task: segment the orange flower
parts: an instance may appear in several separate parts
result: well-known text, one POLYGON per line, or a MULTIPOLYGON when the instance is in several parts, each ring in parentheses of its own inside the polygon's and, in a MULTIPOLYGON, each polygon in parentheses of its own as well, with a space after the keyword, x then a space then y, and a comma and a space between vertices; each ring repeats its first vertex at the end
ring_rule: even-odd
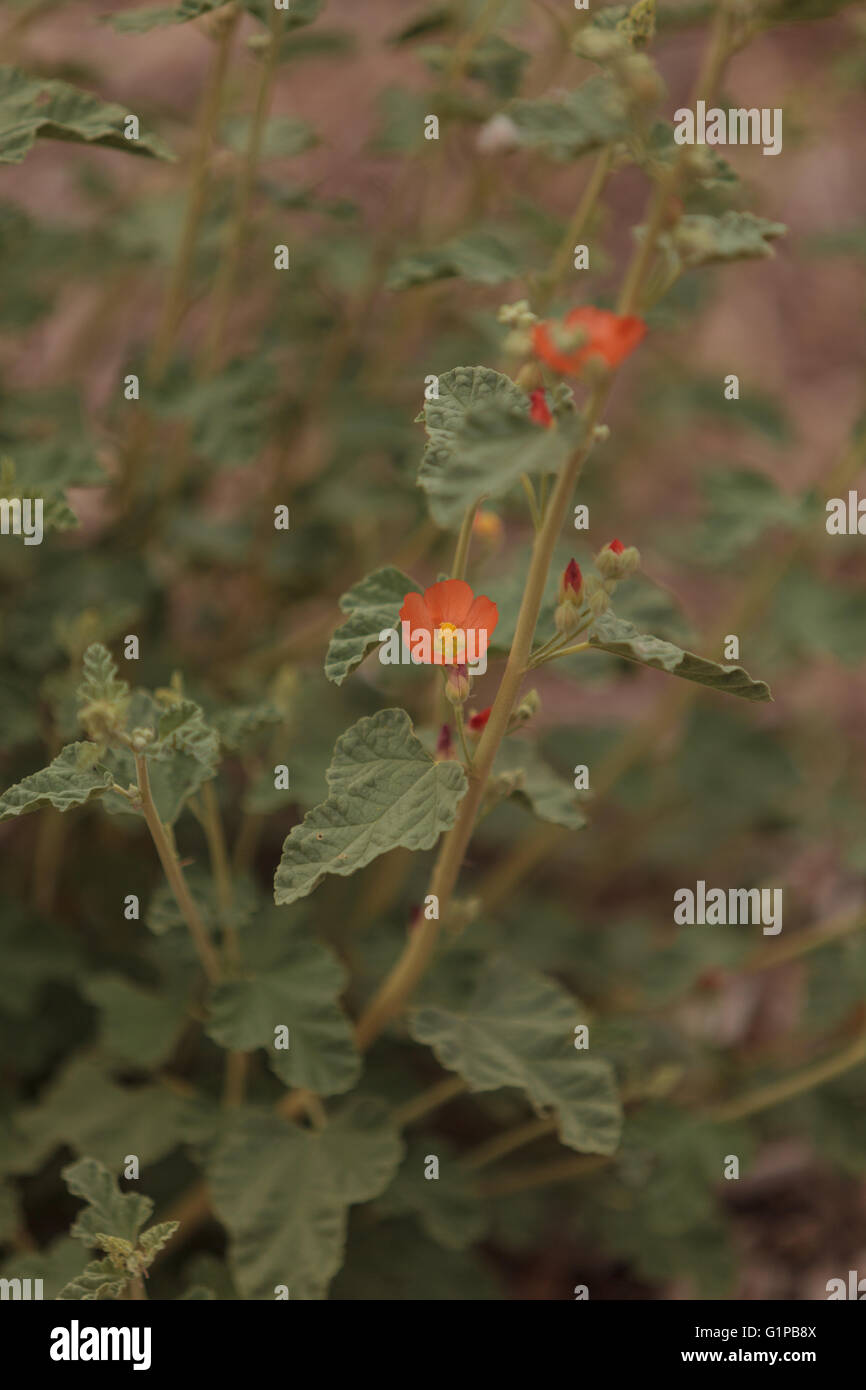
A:
POLYGON ((408 644, 419 661, 443 665, 458 665, 486 654, 489 638, 498 623, 498 608, 488 597, 474 595, 471 586, 463 580, 448 579, 429 586, 423 594, 411 593, 406 596, 399 615, 408 633, 408 644), (426 634, 427 641, 417 641, 426 634))
POLYGON ((532 341, 534 354, 562 375, 577 375, 591 358, 598 357, 610 368, 618 366, 642 341, 647 331, 645 322, 632 314, 623 316, 592 306, 581 306, 569 312, 564 320, 542 321, 533 327, 532 341), (569 334, 577 341, 569 346, 569 334))

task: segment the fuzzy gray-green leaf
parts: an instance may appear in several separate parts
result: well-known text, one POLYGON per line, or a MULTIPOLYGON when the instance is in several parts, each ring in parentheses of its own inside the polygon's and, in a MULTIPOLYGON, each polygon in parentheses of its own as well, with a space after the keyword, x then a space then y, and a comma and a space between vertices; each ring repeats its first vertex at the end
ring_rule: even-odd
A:
POLYGON ((207 1177, 216 1212, 229 1231, 231 1265, 241 1292, 247 1299, 273 1299, 276 1285, 287 1285, 291 1299, 318 1300, 325 1297, 328 1285, 343 1261, 349 1206, 376 1198, 390 1183, 402 1156, 402 1141, 382 1104, 365 1098, 351 1102, 319 1132, 302 1129, 269 1112, 247 1110, 240 1114, 219 1144, 209 1164, 207 1177))
POLYGON ((439 398, 426 402, 421 416, 429 437, 417 478, 427 495, 432 516, 440 526, 458 529, 468 508, 486 496, 501 497, 517 484, 522 474, 556 473, 579 443, 584 429, 577 415, 561 415, 556 427, 545 429, 530 419, 528 396, 507 377, 486 367, 456 368, 438 377, 439 398))
POLYGON ((419 586, 397 568, 389 566, 373 572, 353 586, 340 599, 340 607, 350 618, 332 634, 325 660, 324 672, 328 680, 339 686, 374 648, 379 645, 381 631, 398 627, 400 608, 407 594, 420 591, 419 586))
POLYGON ((137 139, 126 139, 124 127, 128 112, 125 107, 105 102, 93 94, 58 80, 39 79, 13 67, 0 67, 0 163, 21 163, 38 137, 106 146, 135 154, 173 160, 170 150, 154 135, 142 132, 137 139))
POLYGON ((460 1074, 472 1090, 489 1090, 512 1086, 524 1091, 537 1110, 555 1109, 562 1143, 583 1152, 610 1154, 617 1148, 621 1126, 621 1110, 612 1066, 606 1060, 592 1058, 574 1047, 574 1027, 584 1021, 581 1005, 558 984, 503 957, 495 957, 484 966, 472 996, 463 1010, 430 1006, 413 1011, 409 1028, 416 1040, 430 1045, 443 1066, 460 1074))
POLYGON ((105 1235, 115 1237, 135 1244, 139 1232, 153 1209, 153 1204, 148 1197, 134 1193, 121 1193, 116 1179, 103 1164, 92 1158, 83 1158, 77 1162, 66 1166, 61 1174, 70 1193, 84 1200, 87 1205, 75 1219, 70 1234, 90 1247, 99 1245, 99 1237, 105 1235))
POLYGON ((452 825, 467 784, 462 767, 454 761, 434 762, 412 731, 411 720, 404 710, 388 709, 356 722, 337 742, 327 777, 331 795, 311 810, 286 838, 275 880, 275 902, 286 905, 311 893, 328 873, 346 877, 393 848, 431 849, 441 833, 452 825))
POLYGON ((721 664, 682 649, 674 644, 640 632, 631 624, 617 618, 611 611, 597 619, 589 635, 590 645, 626 659, 706 686, 724 693, 731 694, 753 701, 770 701, 772 697, 766 682, 754 680, 741 666, 721 664))
POLYGON ((0 796, 0 821, 51 806, 62 812, 83 804, 105 792, 112 785, 113 775, 99 761, 99 748, 91 742, 80 742, 67 745, 48 767, 27 777, 0 796))
POLYGON ((223 981, 213 989, 207 1033, 223 1047, 240 1051, 264 1048, 271 1068, 286 1085, 305 1087, 322 1096, 344 1092, 356 1084, 360 1071, 360 1058, 355 1046, 349 1021, 337 1002, 346 984, 346 971, 331 951, 309 936, 307 927, 286 927, 272 908, 272 917, 265 927, 252 928, 245 938, 245 962, 250 965, 239 978, 223 981), (289 1031, 289 1047, 283 1050, 275 1048, 275 1027, 284 1025, 289 1031))

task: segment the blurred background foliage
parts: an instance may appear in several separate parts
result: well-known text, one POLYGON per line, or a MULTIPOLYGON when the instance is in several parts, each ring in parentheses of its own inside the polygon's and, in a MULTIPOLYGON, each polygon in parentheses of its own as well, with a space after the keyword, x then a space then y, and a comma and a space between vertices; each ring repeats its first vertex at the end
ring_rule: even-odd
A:
MULTIPOLYGON (((137 115, 161 159, 38 137, 23 163, 4 165, 0 195, 0 440, 7 495, 44 495, 51 528, 39 548, 0 539, 0 718, 4 788, 43 766, 78 733, 73 700, 85 647, 140 636, 140 661, 118 663, 133 686, 165 688, 176 670, 224 739, 217 793, 235 863, 237 917, 263 923, 284 835, 320 800, 334 740, 360 716, 397 702, 431 728, 430 679, 370 662, 338 690, 321 673, 341 594, 371 569, 394 563, 424 585, 448 569, 454 539, 431 523, 416 481, 424 378, 464 363, 502 364, 500 303, 546 295, 553 310, 610 301, 648 188, 643 156, 614 172, 587 233, 592 267, 545 281, 589 174, 592 144, 546 111, 597 71, 570 48, 584 16, 562 3, 305 2, 274 51, 254 4, 168 27, 147 27, 136 5, 13 0, 0 18, 4 57, 38 81, 70 83, 137 115), (291 767, 291 793, 273 791, 274 764, 291 767), (142 378, 141 403, 123 398, 128 373, 142 378), (273 530, 276 504, 290 507, 290 531, 273 530), (424 117, 439 114, 440 140, 424 141, 424 117), (275 246, 289 247, 290 270, 273 270, 275 246)), ((532 722, 547 761, 570 782, 575 764, 590 766, 589 826, 578 833, 537 823, 512 799, 481 823, 461 882, 478 915, 436 965, 439 987, 459 990, 490 948, 562 982, 593 1018, 593 1049, 615 1062, 627 1103, 623 1147, 607 1162, 568 1153, 547 1129, 437 1200, 402 1178, 351 1217, 347 1258, 332 1298, 569 1298, 580 1283, 595 1297, 823 1298, 826 1279, 866 1265, 866 1064, 750 1115, 724 1117, 726 1103, 855 1044, 866 1028, 863 539, 826 536, 823 501, 863 482, 862 307, 866 190, 862 177, 866 18, 857 4, 779 0, 727 73, 722 105, 782 107, 785 150, 728 149, 717 177, 689 187, 687 213, 748 209, 789 227, 775 257, 689 271, 649 315, 650 334, 615 388, 609 441, 593 456, 575 500, 589 505, 590 531, 563 538, 555 570, 617 536, 641 549, 644 570, 617 607, 640 627, 722 661, 724 637, 738 635, 742 663, 772 686, 775 703, 757 707, 589 652, 537 674, 542 707, 532 722), (785 888, 784 930, 673 926, 671 893, 695 883, 785 888), (740 1181, 721 1180, 723 1154, 740 1155, 740 1181), (726 374, 739 375, 740 400, 724 400, 726 374)), ((235 1296, 222 1229, 196 1194, 198 1128, 222 1093, 222 1052, 201 1030, 193 958, 142 824, 91 805, 66 817, 50 810, 2 826, 0 1235, 7 1272, 43 1273, 51 1296, 81 1269, 61 1167, 87 1155, 117 1171, 125 1153, 139 1153, 158 1218, 182 1220, 149 1280, 151 1297, 235 1296), (126 895, 140 895, 143 921, 124 920, 126 895)), ((276 914, 330 944, 346 966, 353 1014, 401 947, 409 913, 423 900, 432 856, 395 851, 350 880, 328 878, 311 901, 276 914)), ((467 1153, 532 1119, 524 1097, 508 1090, 456 1097, 409 1130, 409 1157, 467 1153)), ((474 541, 469 578, 514 621, 532 532, 517 488, 474 541)), ((660 4, 652 54, 666 83, 665 115, 687 100, 712 4, 660 4)), ((399 1107, 449 1074, 399 1027, 367 1057, 361 1089, 399 1107)), ((197 899, 208 909, 207 838, 186 809, 174 829, 197 899)), ((247 1078, 253 1098, 278 1097, 281 1084, 258 1057, 247 1078)), ((473 702, 489 705, 499 667, 494 661, 473 702)))

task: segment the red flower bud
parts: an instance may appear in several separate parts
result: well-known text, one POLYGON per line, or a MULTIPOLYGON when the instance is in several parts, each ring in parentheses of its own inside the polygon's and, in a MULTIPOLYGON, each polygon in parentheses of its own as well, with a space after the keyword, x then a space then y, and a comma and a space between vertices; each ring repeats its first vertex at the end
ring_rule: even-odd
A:
POLYGON ((583 587, 583 579, 581 571, 576 561, 572 558, 563 573, 560 581, 559 592, 559 603, 579 601, 582 595, 583 587))
POLYGON ((473 732, 481 732, 486 727, 491 711, 491 706, 479 712, 474 714, 469 718, 467 728, 473 732))
POLYGON ((622 543, 619 539, 613 539, 610 543, 609 541, 607 548, 613 552, 613 553, 618 555, 623 553, 624 547, 622 543))
POLYGON ((553 418, 546 401, 546 392, 542 389, 537 389, 530 392, 530 417, 533 422, 544 428, 550 428, 553 422, 553 418))

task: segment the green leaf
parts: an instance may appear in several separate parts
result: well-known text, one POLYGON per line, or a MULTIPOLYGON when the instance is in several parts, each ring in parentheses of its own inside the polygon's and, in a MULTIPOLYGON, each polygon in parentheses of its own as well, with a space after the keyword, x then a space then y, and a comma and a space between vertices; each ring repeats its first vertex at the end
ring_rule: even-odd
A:
POLYGON ((753 1146, 748 1131, 737 1125, 716 1126, 672 1106, 649 1104, 629 1115, 624 1131, 622 1147, 613 1167, 593 1180, 580 1219, 607 1246, 635 1263, 637 1271, 654 1282, 689 1277, 704 1298, 722 1298, 730 1293, 736 1266, 717 1196, 723 1177, 726 1154, 737 1154, 742 1165, 748 1164, 753 1146))
POLYGON ((544 760, 536 748, 525 740, 512 738, 501 745, 494 767, 494 774, 501 774, 515 785, 509 794, 542 820, 574 830, 581 829, 587 824, 573 787, 556 773, 544 760))
POLYGON ((275 879, 275 903, 289 904, 311 893, 328 873, 347 877, 392 848, 431 849, 441 833, 454 823, 457 805, 467 789, 465 774, 457 762, 434 762, 412 731, 411 720, 404 710, 388 709, 356 722, 337 742, 327 776, 330 792, 327 800, 311 810, 286 839, 275 879))
POLYGON ((211 12, 224 4, 225 0, 180 0, 176 4, 142 8, 125 13, 112 14, 103 16, 104 21, 120 32, 135 33, 147 32, 155 28, 184 23, 211 12))
POLYGON ((26 778, 0 796, 0 821, 51 806, 60 811, 65 811, 85 803, 100 795, 113 784, 113 775, 99 761, 100 751, 97 745, 89 742, 68 744, 48 767, 26 778))
POLYGON ((111 1167, 120 1167, 127 1153, 135 1153, 143 1165, 164 1157, 182 1142, 188 1105, 173 1092, 158 1083, 123 1087, 106 1075, 101 1065, 81 1056, 71 1061, 41 1094, 38 1101, 18 1114, 20 1129, 29 1146, 21 1161, 40 1163, 62 1143, 111 1167))
POLYGON ((184 699, 174 704, 160 716, 157 732, 157 741, 153 748, 152 756, 158 759, 170 759, 172 755, 178 752, 186 754, 200 764, 208 775, 203 781, 216 774, 220 759, 219 738, 217 732, 206 723, 202 709, 192 701, 184 699))
POLYGON ((93 643, 85 651, 82 659, 83 671, 83 679, 77 691, 79 706, 99 701, 121 704, 129 698, 129 687, 126 682, 117 678, 117 667, 107 648, 100 643, 93 643))
MULTIPOLYGON (((709 264, 738 260, 768 258, 774 255, 771 242, 785 234, 787 230, 784 224, 766 220, 749 212, 727 211, 718 216, 687 214, 681 217, 669 237, 670 243, 686 268, 691 269, 709 264)), ((636 231, 642 236, 643 227, 636 231)))
POLYGON ((441 246, 418 251, 402 258, 389 270, 386 287, 395 291, 448 278, 459 277, 475 283, 495 285, 514 279, 522 272, 512 252, 502 238, 491 232, 475 231, 452 239, 441 246))
MULTIPOLYGON (((317 142, 317 135, 308 123, 295 117, 280 115, 272 118, 265 124, 260 152, 263 159, 272 159, 294 157, 313 147, 317 142)), ((223 134, 227 144, 239 154, 243 155, 248 147, 249 133, 254 119, 249 116, 237 116, 229 119, 224 126, 223 134)))
POLYGON ((412 1012, 409 1029, 417 1040, 431 1046, 443 1067, 458 1072, 473 1090, 491 1090, 508 1086, 524 1091, 540 1114, 551 1108, 557 1112, 561 1142, 582 1152, 610 1154, 617 1148, 621 1125, 621 1110, 612 1067, 606 1060, 589 1058, 574 1046, 574 1026, 584 1021, 582 1006, 558 984, 501 956, 486 962, 473 995, 463 1012, 430 1006, 412 1012))
POLYGON ((418 474, 419 485, 427 492, 432 518, 442 527, 458 528, 467 509, 485 496, 499 497, 510 491, 523 474, 556 473, 580 442, 583 426, 577 415, 561 415, 558 426, 546 430, 530 420, 528 396, 505 376, 486 367, 456 368, 439 376, 439 399, 427 401, 421 414, 429 438, 418 474))
POLYGON ((163 993, 156 993, 143 989, 118 975, 104 974, 84 980, 83 994, 101 1013, 102 1043, 111 1057, 145 1067, 154 1066, 165 1059, 172 1050, 186 1016, 187 999, 186 990, 175 988, 163 993))
POLYGON ((360 1074, 360 1058, 354 1044, 352 1028, 337 1001, 347 982, 345 969, 330 951, 309 936, 306 923, 287 929, 274 911, 265 926, 252 929, 244 937, 244 960, 255 972, 217 985, 212 992, 207 1034, 223 1047, 239 1051, 264 1048, 271 1068, 286 1085, 305 1087, 322 1096, 345 1092, 355 1084, 360 1074), (279 1025, 289 1028, 289 1048, 275 1049, 275 1027, 279 1025))
POLYGON ((709 513, 704 524, 693 538, 692 545, 696 559, 709 564, 724 565, 757 541, 769 528, 780 527, 791 529, 803 527, 817 516, 814 495, 792 496, 781 492, 772 479, 754 470, 742 469, 721 469, 702 478, 702 488, 708 503, 709 513))
MULTIPOLYGON (((678 162, 681 150, 674 137, 674 126, 663 120, 654 123, 647 136, 630 134, 636 149, 635 156, 638 162, 656 177, 678 162)), ((738 176, 730 164, 720 155, 715 147, 695 145, 690 148, 688 170, 689 178, 703 188, 710 189, 719 187, 730 188, 738 182, 738 176)))
POLYGON ((755 680, 740 666, 721 664, 685 651, 674 644, 640 632, 630 623, 624 622, 609 611, 597 619, 589 635, 590 645, 595 649, 607 651, 630 661, 663 671, 725 693, 739 696, 752 701, 767 701, 773 699, 765 682, 755 680))
POLYGON ((439 1244, 449 1249, 460 1250, 467 1248, 483 1237, 487 1226, 487 1212, 473 1189, 471 1177, 460 1164, 450 1144, 437 1135, 435 1140, 426 1139, 413 1142, 395 1179, 382 1198, 380 1206, 388 1216, 398 1216, 410 1212, 416 1213, 426 1232, 439 1244), (439 1162, 438 1176, 430 1179, 425 1174, 432 1145, 439 1162))
POLYGON ((81 968, 79 951, 70 933, 39 917, 11 899, 0 897, 0 955, 4 964, 0 976, 0 1006, 5 1012, 20 1018, 36 1007, 41 988, 49 980, 75 980, 81 968))
POLYGON ((348 1206, 374 1199, 389 1185, 402 1156, 402 1142, 383 1105, 377 1101, 358 1098, 332 1117, 319 1133, 290 1125, 274 1114, 247 1110, 236 1117, 208 1164, 207 1180, 216 1211, 230 1233, 230 1262, 242 1295, 249 1299, 273 1299, 276 1285, 288 1285, 291 1300, 322 1300, 344 1257, 348 1206))
POLYGON ((61 1170, 61 1175, 71 1195, 82 1198, 88 1204, 78 1213, 69 1234, 90 1247, 99 1247, 101 1236, 113 1236, 135 1245, 139 1232, 153 1210, 153 1204, 149 1197, 132 1193, 121 1193, 116 1179, 101 1162, 89 1157, 68 1165, 61 1170))
MULTIPOLYGON (((531 55, 495 33, 484 37, 472 47, 467 59, 465 71, 468 77, 483 82, 500 98, 511 98, 519 88, 524 69, 531 55)), ((454 47, 444 44, 427 44, 417 50, 419 56, 434 73, 447 75, 454 60, 454 47)))
POLYGON ((629 103, 626 95, 620 87, 603 76, 595 76, 559 100, 520 100, 512 102, 506 112, 517 127, 521 143, 528 148, 541 150, 557 161, 567 162, 624 137, 629 127, 629 103))
POLYGON ((62 81, 40 79, 13 67, 0 67, 0 163, 21 163, 38 137, 106 146, 130 153, 170 160, 175 157, 155 135, 143 134, 135 141, 124 136, 124 125, 128 112, 124 107, 104 102, 97 97, 62 81))
POLYGON ((349 620, 336 630, 330 640, 324 666, 324 672, 328 680, 339 686, 380 642, 380 632, 397 628, 399 624, 399 610, 408 594, 422 592, 417 584, 398 569, 388 566, 373 572, 353 586, 339 600, 340 609, 349 615, 349 620))
POLYGON ((77 1276, 81 1266, 82 1255, 80 1243, 64 1235, 39 1251, 19 1252, 4 1263, 0 1271, 3 1277, 10 1279, 42 1279, 44 1283, 44 1296, 47 1301, 56 1299, 67 1282, 77 1276))
POLYGON ((472 1251, 447 1249, 427 1239, 415 1220, 405 1218, 378 1222, 365 1228, 359 1221, 353 1229, 345 1267, 336 1278, 331 1297, 344 1302, 374 1301, 378 1303, 446 1301, 450 1303, 473 1301, 495 1301, 508 1297, 491 1261, 472 1251))
POLYGON ((866 658, 866 626, 863 621, 862 591, 859 585, 846 586, 819 578, 815 573, 801 567, 795 567, 782 577, 776 588, 772 609, 767 622, 764 639, 772 652, 779 645, 787 658, 802 659, 816 653, 827 654, 849 667, 857 665, 866 658))
POLYGON ((181 1224, 177 1221, 168 1221, 153 1224, 141 1234, 138 1243, 138 1248, 149 1266, 155 1257, 168 1243, 181 1224))
POLYGON ((216 376, 203 381, 195 376, 187 364, 178 365, 162 386, 155 408, 169 420, 182 420, 189 427, 193 450, 218 468, 237 468, 240 464, 253 461, 266 443, 271 426, 274 398, 278 383, 275 368, 267 355, 260 354, 233 360, 216 376))
POLYGON ((0 1180, 0 1244, 8 1243, 22 1224, 22 1216, 17 1192, 12 1185, 0 1180))
POLYGON ((117 1267, 111 1259, 105 1258, 101 1260, 90 1262, 81 1273, 63 1287, 57 1296, 58 1300, 67 1301, 93 1301, 116 1300, 120 1297, 128 1281, 127 1276, 119 1272, 117 1267))

